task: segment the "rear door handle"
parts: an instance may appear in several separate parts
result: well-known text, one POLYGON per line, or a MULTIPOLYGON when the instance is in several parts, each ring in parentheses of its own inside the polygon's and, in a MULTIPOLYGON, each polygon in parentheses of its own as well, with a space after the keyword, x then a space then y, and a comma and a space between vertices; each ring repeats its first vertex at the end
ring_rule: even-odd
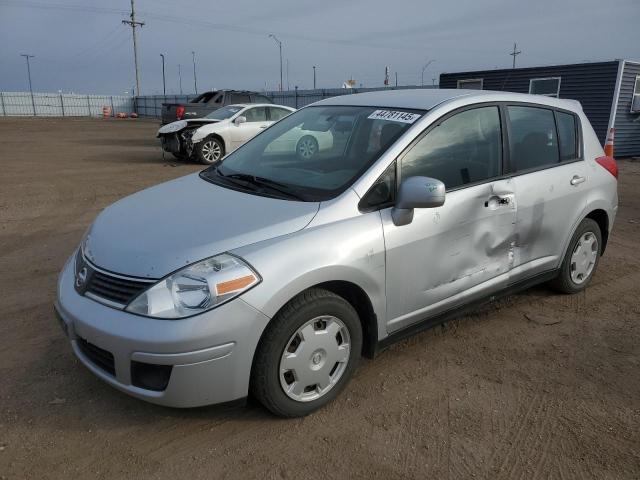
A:
POLYGON ((260 127, 261 129, 265 129, 269 126, 267 125, 261 125, 260 127))
POLYGON ((574 175, 570 181, 570 184, 574 186, 575 186, 582 183, 586 181, 586 178, 583 176, 574 175))

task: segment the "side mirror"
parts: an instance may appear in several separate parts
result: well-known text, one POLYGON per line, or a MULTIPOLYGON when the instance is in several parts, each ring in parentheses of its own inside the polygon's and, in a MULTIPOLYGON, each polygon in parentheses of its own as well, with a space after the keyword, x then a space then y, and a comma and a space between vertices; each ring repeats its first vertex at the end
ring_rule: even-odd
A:
POLYGON ((245 116, 239 116, 234 119, 234 124, 237 126, 247 122, 247 120, 245 116))
POLYGON ((414 208, 432 208, 442 206, 445 201, 445 186, 443 182, 439 180, 427 177, 415 176, 403 180, 400 186, 394 208, 391 213, 393 222, 397 226, 407 225, 413 221, 414 208))

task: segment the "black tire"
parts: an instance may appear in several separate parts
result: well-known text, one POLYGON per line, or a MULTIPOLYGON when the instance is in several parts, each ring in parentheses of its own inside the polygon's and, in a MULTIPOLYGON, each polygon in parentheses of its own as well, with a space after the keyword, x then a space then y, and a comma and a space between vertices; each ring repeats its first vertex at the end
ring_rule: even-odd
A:
POLYGON ((252 394, 269 410, 276 415, 289 418, 307 415, 332 401, 346 385, 357 367, 362 352, 362 330, 357 311, 343 298, 325 289, 310 289, 300 294, 288 302, 273 319, 267 328, 256 351, 252 370, 250 388, 252 394), (337 382, 324 394, 315 400, 305 401, 298 401, 291 398, 284 391, 280 378, 280 361, 290 340, 300 327, 309 321, 323 315, 329 315, 338 318, 348 330, 350 350, 347 363, 337 382))
POLYGON ((296 147, 296 154, 300 159, 305 160, 310 160, 316 157, 319 152, 319 146, 316 138, 310 135, 305 135, 298 140, 296 147))
POLYGON ((206 165, 210 165, 216 163, 224 157, 225 151, 223 143, 220 139, 212 135, 210 135, 200 142, 197 143, 194 150, 195 156, 198 161, 206 165))
POLYGON ((550 282, 550 286, 561 293, 572 294, 580 292, 586 288, 597 268, 602 250, 602 234, 598 224, 590 218, 585 218, 579 225, 572 237, 562 262, 558 276, 550 282), (572 257, 577 248, 580 241, 584 235, 593 235, 597 241, 595 260, 592 268, 587 276, 577 283, 572 279, 572 257))

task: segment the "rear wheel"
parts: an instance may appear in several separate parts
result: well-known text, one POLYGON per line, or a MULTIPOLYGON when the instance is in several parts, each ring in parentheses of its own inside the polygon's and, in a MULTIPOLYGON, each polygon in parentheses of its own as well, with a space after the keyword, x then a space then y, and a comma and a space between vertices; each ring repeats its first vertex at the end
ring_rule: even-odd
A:
POLYGON ((341 297, 322 289, 311 289, 297 296, 286 305, 272 321, 264 335, 256 352, 251 382, 251 392, 264 406, 277 415, 285 417, 294 417, 306 415, 328 403, 336 397, 348 382, 358 363, 362 345, 362 331, 358 315, 351 305, 341 297))
POLYGON ((299 158, 305 160, 309 160, 313 158, 317 155, 319 150, 319 146, 317 141, 314 137, 310 135, 306 135, 301 138, 298 142, 296 148, 296 152, 299 158))
POLYGON ((202 141, 196 144, 195 151, 197 159, 201 163, 209 165, 218 162, 224 155, 224 146, 218 137, 208 136, 202 141))
POLYGON ((563 293, 576 293, 585 289, 596 270, 600 257, 602 242, 602 235, 598 224, 590 218, 586 218, 580 224, 573 235, 562 263, 558 277, 551 281, 551 286, 563 293))

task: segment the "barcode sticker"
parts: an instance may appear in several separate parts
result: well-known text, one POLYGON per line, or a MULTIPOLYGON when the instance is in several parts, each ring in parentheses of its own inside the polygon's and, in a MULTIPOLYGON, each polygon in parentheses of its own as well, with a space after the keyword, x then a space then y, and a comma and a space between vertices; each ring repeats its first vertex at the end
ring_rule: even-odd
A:
POLYGON ((376 110, 370 115, 369 115, 368 119, 379 120, 386 120, 393 121, 410 124, 414 123, 422 115, 413 113, 399 111, 381 110, 376 110))

